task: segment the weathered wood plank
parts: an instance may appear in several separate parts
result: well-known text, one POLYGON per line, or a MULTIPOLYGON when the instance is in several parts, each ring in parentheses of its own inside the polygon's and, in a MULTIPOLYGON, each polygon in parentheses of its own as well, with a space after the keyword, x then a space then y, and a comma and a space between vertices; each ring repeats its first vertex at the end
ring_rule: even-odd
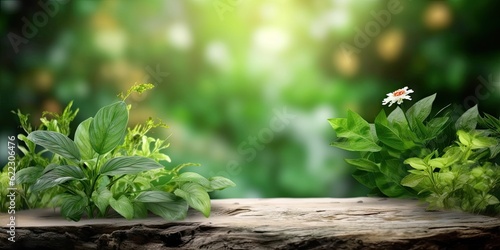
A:
POLYGON ((368 249, 500 249, 500 218, 447 211, 431 212, 414 200, 408 200, 373 198, 352 198, 346 199, 314 198, 312 199, 229 199, 212 201, 212 214, 210 218, 205 218, 196 212, 191 213, 185 221, 167 222, 157 217, 129 221, 119 218, 84 220, 77 222, 66 221, 50 210, 19 211, 16 216, 16 243, 8 242, 5 225, 8 220, 7 214, 1 214, 0 249, 175 249, 368 249))

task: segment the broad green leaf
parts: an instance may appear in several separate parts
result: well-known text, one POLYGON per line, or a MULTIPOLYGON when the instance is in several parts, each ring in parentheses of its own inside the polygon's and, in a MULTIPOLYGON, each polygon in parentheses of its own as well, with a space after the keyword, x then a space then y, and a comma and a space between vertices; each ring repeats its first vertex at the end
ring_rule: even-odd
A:
POLYGON ((367 159, 363 158, 359 158, 357 159, 345 159, 345 161, 349 164, 356 166, 357 168, 358 169, 369 172, 379 172, 379 164, 373 162, 367 159))
POLYGON ((451 162, 452 164, 452 159, 445 158, 441 158, 435 158, 428 161, 428 165, 432 167, 432 170, 439 168, 439 169, 447 167, 451 162))
POLYGON ((376 117, 374 122, 376 126, 377 124, 381 125, 385 125, 385 126, 389 125, 389 122, 387 118, 386 114, 384 110, 381 110, 377 116, 376 117))
POLYGON ((368 123, 360 116, 356 113, 348 110, 348 114, 347 118, 337 118, 329 119, 329 122, 334 129, 337 135, 338 141, 331 143, 331 145, 339 148, 351 151, 362 151, 377 152, 381 150, 381 147, 377 145, 376 140, 376 136, 368 123))
POLYGON ((182 186, 174 191, 175 195, 176 195, 184 199, 190 206, 199 211, 203 213, 205 217, 209 217, 210 213, 211 206, 210 202, 210 198, 208 194, 204 188, 200 185, 196 183, 184 183, 182 186))
POLYGON ((355 179, 360 183, 365 186, 372 189, 377 187, 376 186, 375 179, 377 175, 381 175, 383 174, 373 172, 369 172, 361 170, 355 170, 352 175, 354 179, 355 179))
POLYGON ((404 150, 410 148, 415 144, 406 144, 404 139, 400 136, 398 130, 390 126, 384 111, 382 110, 376 118, 375 121, 375 126, 378 138, 381 142, 390 147, 396 149, 404 150))
POLYGON ((46 172, 31 186, 31 191, 35 192, 41 191, 53 187, 71 180, 81 180, 85 179, 84 174, 81 169, 75 166, 65 165, 55 167, 51 170, 46 172))
POLYGON ((410 124, 411 128, 415 129, 417 126, 416 122, 418 121, 422 122, 428 117, 431 112, 432 107, 432 103, 434 102, 436 95, 437 94, 432 95, 422 99, 417 102, 411 107, 406 111, 406 116, 410 124))
POLYGON ((424 170, 428 168, 428 166, 422 159, 418 158, 409 158, 404 161, 405 164, 408 164, 412 167, 419 170, 424 170))
POLYGON ((476 135, 474 136, 473 137, 471 142, 472 148, 473 149, 477 149, 486 148, 499 145, 498 144, 498 140, 494 138, 490 137, 487 137, 476 135))
POLYGON ((494 205, 500 203, 500 202, 497 197, 493 196, 494 195, 487 194, 485 197, 485 199, 488 205, 494 205))
POLYGON ((379 174, 375 180, 377 186, 383 194, 389 197, 411 197, 412 195, 402 186, 401 186, 399 182, 395 182, 390 180, 385 176, 380 176, 379 174))
POLYGON ((443 130, 447 127, 444 125, 446 125, 449 119, 448 117, 438 117, 431 119, 427 124, 428 130, 429 128, 429 133, 428 137, 430 138, 434 138, 439 136, 442 135, 443 130))
POLYGON ((216 190, 223 190, 223 189, 236 186, 236 184, 230 180, 224 177, 219 176, 216 176, 209 178, 210 184, 211 189, 216 190))
POLYGON ((102 188, 97 191, 93 192, 92 196, 92 200, 94 203, 98 208, 102 215, 103 214, 105 213, 107 208, 109 205, 109 201, 112 197, 113 196, 111 192, 107 189, 106 188, 102 188))
POLYGON ((484 136, 479 133, 475 132, 466 132, 462 130, 458 130, 457 133, 460 143, 464 144, 465 146, 470 147, 473 149, 477 149, 486 148, 498 145, 498 140, 492 137, 490 137, 484 136))
POLYGON ((412 131, 414 131, 417 136, 421 141, 425 141, 429 140, 430 136, 429 135, 429 129, 424 125, 423 121, 419 120, 415 120, 413 123, 412 131))
POLYGON ((401 162, 399 159, 389 159, 382 161, 383 162, 379 165, 380 169, 380 172, 384 174, 387 179, 397 183, 400 183, 401 179, 408 174, 406 170, 406 168, 401 162))
POLYGON ((164 167, 162 165, 151 159, 145 157, 137 156, 123 156, 121 157, 117 157, 109 160, 102 166, 100 170, 100 174, 105 175, 113 175, 132 174, 136 174, 143 171, 155 169, 164 167))
POLYGON ((112 197, 109 199, 109 205, 117 212, 125 218, 128 219, 132 219, 134 215, 134 213, 133 206, 131 202, 126 196, 123 195, 118 199, 117 200, 112 197))
POLYGON ((417 186, 421 181, 428 177, 424 175, 418 175, 410 174, 406 176, 401 180, 401 185, 413 188, 417 186))
POLYGON ((75 143, 70 139, 66 136, 60 133, 51 131, 42 131, 33 131, 28 135, 28 139, 52 152, 72 161, 76 162, 80 162, 80 153, 75 143))
POLYGON ((90 125, 93 119, 94 118, 89 118, 84 121, 80 123, 76 130, 74 139, 83 160, 86 160, 93 159, 96 153, 94 149, 92 147, 90 143, 89 130, 90 125))
POLYGON ((152 186, 151 182, 152 182, 150 177, 138 175, 131 182, 136 190, 146 190, 151 188, 152 186))
POLYGON ((16 172, 16 183, 19 184, 30 184, 35 183, 42 174, 44 168, 40 166, 35 166, 37 167, 30 167, 22 169, 16 172))
POLYGON ((55 163, 50 163, 52 164, 47 165, 44 169, 42 173, 42 175, 43 175, 51 171, 57 167, 59 166, 59 165, 55 163))
POLYGON ((497 142, 496 146, 494 146, 490 147, 490 159, 495 159, 500 153, 500 140, 497 140, 497 142))
POLYGON ((72 179, 85 179, 85 175, 82 170, 81 168, 75 166, 69 165, 62 165, 64 166, 59 166, 55 168, 54 168, 53 172, 60 176, 61 177, 69 177, 72 179))
POLYGON ((61 214, 66 218, 75 221, 79 221, 85 210, 88 205, 88 201, 86 197, 81 195, 77 195, 65 194, 64 197, 60 197, 61 203, 62 203, 60 208, 61 210, 61 214))
POLYGON ((133 218, 146 218, 148 215, 148 211, 146 205, 143 203, 138 202, 134 202, 132 203, 133 207, 134 214, 133 218))
POLYGON ((102 155, 112 150, 120 144, 122 143, 126 133, 126 129, 128 121, 128 111, 126 105, 122 100, 113 104, 104 107, 99 110, 91 122, 89 129, 90 143, 95 152, 102 155))
MULTIPOLYGON (((347 126, 347 118, 330 118, 332 119, 328 119, 328 121, 332 127, 335 131, 340 131, 342 133, 345 129, 347 126)), ((336 132, 338 133, 340 132, 336 132)))
POLYGON ((408 123, 406 119, 406 117, 403 110, 398 106, 387 116, 387 119, 389 123, 394 124, 392 123, 404 124, 408 125, 408 123))
POLYGON ((168 202, 175 201, 177 198, 174 194, 162 191, 144 191, 139 194, 134 200, 140 202, 145 203, 149 203, 168 202))
POLYGON ((470 147, 472 143, 472 136, 468 133, 462 130, 458 130, 460 131, 457 131, 457 135, 460 142, 461 143, 467 147, 470 147))
POLYGON ((437 180, 442 184, 445 184, 446 186, 455 184, 453 183, 455 179, 456 175, 452 172, 438 172, 433 174, 435 175, 437 180))
POLYGON ((179 176, 172 178, 170 182, 178 182, 176 183, 191 182, 196 183, 206 188, 210 188, 210 181, 204 177, 197 173, 191 172, 183 172, 185 173, 181 173, 179 176))
POLYGON ((183 219, 187 216, 188 206, 186 201, 181 199, 177 199, 177 200, 169 202, 153 203, 144 203, 147 209, 156 215, 160 216, 166 220, 178 220, 183 219))
POLYGON ((456 121, 455 125, 455 129, 458 130, 471 131, 475 129, 477 125, 479 114, 477 104, 462 114, 460 118, 456 121))

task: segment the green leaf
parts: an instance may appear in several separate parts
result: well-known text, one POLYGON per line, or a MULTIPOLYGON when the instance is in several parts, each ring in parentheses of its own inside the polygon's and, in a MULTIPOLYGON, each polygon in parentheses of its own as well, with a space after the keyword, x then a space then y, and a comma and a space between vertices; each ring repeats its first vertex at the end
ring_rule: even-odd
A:
POLYGON ((403 177, 407 175, 406 167, 403 165, 399 159, 387 159, 382 162, 379 166, 380 166, 380 170, 386 177, 389 180, 399 183, 403 177))
POLYGON ((31 191, 35 192, 41 191, 53 187, 71 180, 81 180, 85 179, 85 175, 81 169, 75 166, 65 165, 61 166, 58 166, 46 172, 31 186, 31 191))
POLYGON ((139 194, 134 200, 140 202, 145 203, 149 203, 168 202, 175 201, 177 198, 174 194, 162 191, 144 191, 139 194))
POLYGON ((401 186, 399 182, 395 182, 391 180, 390 180, 385 176, 379 175, 375 180, 377 186, 383 194, 389 197, 406 197, 411 196, 409 192, 404 188, 401 186))
POLYGON ((16 172, 16 183, 19 184, 30 184, 34 183, 39 179, 43 172, 44 168, 40 166, 35 166, 37 167, 30 167, 22 169, 16 172))
POLYGON ((424 170, 428 168, 428 166, 422 159, 418 158, 409 158, 404 161, 405 164, 408 164, 412 167, 419 170, 424 170))
POLYGON ((500 135, 500 116, 499 118, 495 118, 495 117, 486 113, 485 112, 484 117, 480 117, 479 122, 480 120, 481 124, 487 127, 497 134, 499 137, 500 135))
POLYGON ((428 177, 424 175, 418 175, 410 174, 406 176, 401 180, 401 185, 413 188, 414 187, 416 187, 420 182, 426 178, 428 177))
POLYGON ((430 115, 432 107, 432 103, 434 102, 436 95, 437 94, 433 94, 433 95, 427 97, 420 100, 407 110, 406 115, 412 129, 415 129, 417 126, 416 122, 418 121, 422 122, 430 115))
POLYGON ((184 219, 187 215, 188 205, 186 201, 178 198, 174 201, 169 202, 151 203, 144 203, 147 209, 156 215, 160 216, 166 220, 177 220, 184 219))
POLYGON ((461 144, 465 145, 467 147, 471 147, 472 143, 472 135, 462 130, 458 130, 460 131, 457 131, 457 135, 459 140, 461 144))
POLYGON ((59 166, 54 169, 53 172, 58 175, 62 178, 67 177, 72 179, 76 179, 80 180, 85 179, 85 175, 82 170, 81 168, 75 166, 69 165, 62 165, 64 166, 59 166))
POLYGON ((80 123, 76 130, 74 139, 83 160, 86 160, 93 159, 96 153, 92 147, 90 143, 89 130, 90 125, 93 119, 94 118, 89 118, 84 121, 80 123))
POLYGON ((128 111, 126 105, 122 100, 113 104, 104 107, 99 110, 94 118, 91 122, 89 129, 90 143, 95 152, 102 155, 112 150, 120 144, 121 144, 125 136, 128 119, 128 111))
POLYGON ((405 115, 402 109, 398 106, 391 112, 387 118, 388 122, 392 124, 393 123, 404 124, 408 125, 405 115))
POLYGON ((497 197, 493 196, 494 195, 487 194, 485 197, 485 199, 488 205, 492 205, 499 204, 500 202, 497 197))
POLYGON ((431 159, 428 161, 428 165, 432 167, 432 170, 439 168, 439 169, 447 167, 451 162, 452 164, 452 160, 447 158, 440 158, 442 157, 438 158, 431 159))
POLYGON ((230 180, 224 177, 219 176, 215 176, 210 178, 209 177, 210 185, 211 189, 216 190, 222 190, 229 187, 233 187, 237 185, 236 184, 230 180))
POLYGON ((331 145, 339 148, 351 151, 362 151, 377 152, 381 150, 381 147, 377 145, 376 140, 376 136, 371 129, 369 124, 360 116, 356 113, 348 110, 348 114, 347 118, 337 118, 329 119, 329 122, 333 128, 336 132, 339 139, 338 141, 331 143, 331 145))
POLYGON ((208 194, 202 186, 196 183, 185 183, 179 188, 174 191, 175 195, 176 195, 184 199, 190 206, 199 211, 203 213, 205 217, 209 217, 210 213, 211 206, 210 202, 210 198, 208 194))
POLYGON ((70 139, 66 136, 60 133, 51 131, 33 131, 28 135, 28 139, 52 152, 72 161, 76 162, 80 162, 80 153, 75 143, 70 139))
MULTIPOLYGON (((388 146, 393 148, 402 150, 404 149, 408 149, 404 139, 400 136, 398 130, 390 126, 384 111, 383 109, 377 116, 375 120, 375 126, 378 138, 381 142, 388 146)), ((408 147, 414 146, 414 144, 409 144, 408 147)))
POLYGON ((181 173, 179 176, 172 178, 170 182, 175 182, 179 183, 188 182, 196 183, 206 188, 210 188, 210 181, 204 177, 197 173, 191 172, 184 172, 186 173, 181 173))
POLYGON ((134 214, 133 218, 146 218, 148 215, 148 211, 146 205, 143 203, 137 202, 133 202, 133 208, 134 214))
POLYGON ((93 192, 92 196, 92 200, 94 203, 98 208, 102 215, 103 214, 105 213, 107 208, 109 205, 109 201, 112 197, 113 196, 111 192, 107 189, 106 188, 102 188, 97 191, 93 192))
POLYGON ((137 156, 123 156, 121 157, 117 157, 109 160, 102 166, 100 170, 100 174, 105 175, 113 175, 132 174, 136 174, 143 171, 155 169, 164 167, 162 165, 151 159, 145 157, 137 156))
POLYGON ((352 175, 354 179, 355 179, 360 183, 365 186, 371 189, 376 188, 376 186, 375 179, 377 175, 381 175, 383 174, 373 172, 369 172, 360 170, 355 170, 352 175))
POLYGON ((462 114, 460 118, 456 121, 455 125, 455 129, 458 130, 471 131, 475 129, 477 125, 479 114, 477 104, 462 114))
POLYGON ((59 166, 59 165, 55 163, 50 163, 52 164, 47 165, 44 169, 42 173, 42 175, 43 175, 51 171, 57 167, 59 166))
POLYGON ((498 144, 498 143, 497 139, 490 137, 486 137, 477 135, 473 136, 471 143, 472 147, 472 149, 489 148, 487 147, 497 146, 498 144))
POLYGON ((60 197, 61 203, 62 203, 60 208, 61 210, 61 214, 66 218, 75 221, 79 221, 85 210, 88 205, 88 201, 86 197, 81 195, 78 195, 64 194, 64 196, 60 197))
POLYGON ((357 167, 357 169, 363 170, 369 172, 379 172, 379 164, 373 162, 367 159, 363 158, 360 158, 356 159, 345 159, 345 161, 349 164, 353 165, 357 167))
POLYGON ((442 135, 443 130, 446 128, 447 123, 449 119, 448 117, 437 117, 432 119, 427 123, 428 133, 428 139, 431 139, 439 136, 442 135))
POLYGON ((117 212, 125 218, 128 219, 132 219, 134 215, 134 211, 133 206, 131 202, 126 196, 123 195, 117 200, 112 197, 109 200, 109 205, 117 212))

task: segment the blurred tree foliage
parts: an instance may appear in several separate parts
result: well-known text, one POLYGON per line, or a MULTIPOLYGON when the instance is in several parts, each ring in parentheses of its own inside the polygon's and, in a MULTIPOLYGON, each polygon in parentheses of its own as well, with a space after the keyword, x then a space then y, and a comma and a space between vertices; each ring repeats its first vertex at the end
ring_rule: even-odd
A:
POLYGON ((414 100, 438 92, 437 105, 456 103, 463 110, 478 103, 481 110, 498 116, 500 101, 500 49, 494 37, 500 32, 499 2, 493 1, 344 1, 255 1, 233 0, 185 1, 178 0, 122 1, 109 0, 101 1, 30 1, 2 0, 0 23, 2 34, 0 85, 2 123, 0 127, 1 142, 0 163, 6 164, 6 137, 20 132, 15 116, 9 111, 20 109, 25 113, 31 113, 32 123, 37 124, 43 110, 58 112, 72 99, 80 111, 73 126, 94 113, 99 107, 116 99, 116 95, 136 82, 150 82, 158 86, 147 98, 135 97, 130 123, 144 122, 149 116, 161 118, 171 126, 170 135, 172 166, 185 161, 200 162, 207 174, 224 174, 239 185, 235 188, 219 193, 219 197, 296 197, 365 195, 366 191, 350 178, 351 170, 342 159, 348 156, 328 145, 334 136, 326 119, 344 116, 349 108, 373 120, 386 93, 406 85, 415 90, 414 100), (272 123, 285 111, 290 115, 288 122, 283 119, 279 128, 272 123))

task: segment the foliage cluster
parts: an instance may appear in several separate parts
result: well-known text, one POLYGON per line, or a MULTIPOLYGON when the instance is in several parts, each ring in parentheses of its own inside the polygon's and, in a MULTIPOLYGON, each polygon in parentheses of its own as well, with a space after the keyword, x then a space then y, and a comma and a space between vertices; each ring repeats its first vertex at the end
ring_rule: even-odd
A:
POLYGON ((72 140, 68 137, 69 131, 69 124, 78 111, 71 111, 71 102, 60 116, 54 115, 55 119, 44 122, 40 129, 33 131, 27 121, 27 116, 18 112, 21 123, 28 135, 19 135, 19 139, 25 143, 26 147, 19 147, 23 154, 19 161, 19 168, 16 174, 16 179, 25 208, 42 207, 49 205, 60 207, 61 213, 65 218, 77 221, 85 215, 90 218, 107 216, 113 210, 127 219, 146 217, 150 211, 168 220, 181 219, 185 217, 190 206, 208 217, 211 210, 209 192, 234 186, 233 182, 223 177, 216 176, 208 179, 196 173, 181 171, 184 167, 198 165, 190 163, 182 164, 172 169, 163 166, 160 161, 170 162, 170 157, 160 151, 170 146, 166 141, 146 135, 150 130, 157 127, 167 127, 163 122, 150 119, 144 124, 129 128, 128 121, 130 105, 125 104, 126 98, 133 92, 141 93, 152 88, 152 84, 134 85, 126 94, 119 94, 122 100, 101 108, 94 117, 90 117, 79 124, 72 140), (44 150, 39 150, 35 145, 43 146, 44 150))
POLYGON ((382 109, 372 125, 356 113, 349 110, 346 118, 328 119, 338 138, 331 145, 342 149, 360 152, 360 158, 345 160, 356 168, 352 176, 358 181, 371 189, 370 195, 394 197, 418 197, 427 202, 430 209, 457 209, 477 213, 500 214, 500 170, 499 166, 500 138, 500 120, 488 114, 480 115, 476 105, 458 116, 457 110, 452 110, 448 106, 433 113, 432 108, 436 93, 417 102, 405 112, 398 106, 388 116, 382 109))

